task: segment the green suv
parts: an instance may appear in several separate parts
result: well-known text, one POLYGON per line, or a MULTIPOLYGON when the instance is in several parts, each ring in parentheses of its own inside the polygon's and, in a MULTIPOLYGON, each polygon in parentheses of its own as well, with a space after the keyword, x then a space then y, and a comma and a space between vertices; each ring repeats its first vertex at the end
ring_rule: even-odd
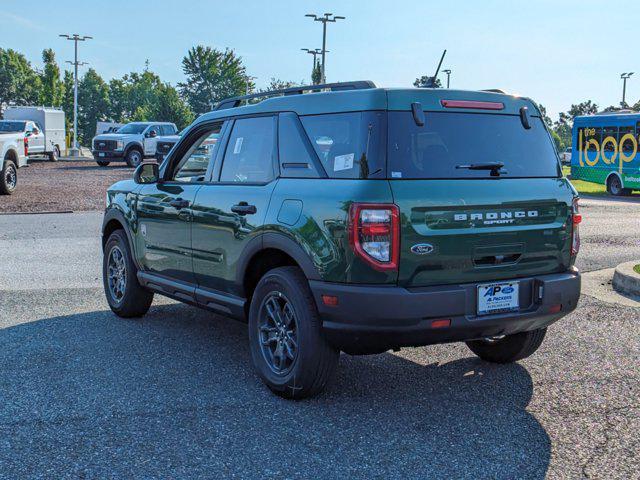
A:
POLYGON ((494 91, 462 91, 443 89, 381 89, 365 81, 288 89, 226 100, 190 125, 160 165, 146 161, 137 168, 133 180, 117 182, 108 191, 103 230, 105 295, 112 310, 121 317, 139 317, 148 311, 155 293, 247 321, 252 362, 262 380, 277 394, 289 398, 309 397, 322 391, 336 369, 340 351, 350 354, 371 354, 404 347, 463 341, 483 360, 504 364, 530 356, 541 344, 548 326, 576 308, 580 293, 580 276, 574 264, 579 247, 577 193, 562 174, 558 156, 536 105, 531 100, 494 91))

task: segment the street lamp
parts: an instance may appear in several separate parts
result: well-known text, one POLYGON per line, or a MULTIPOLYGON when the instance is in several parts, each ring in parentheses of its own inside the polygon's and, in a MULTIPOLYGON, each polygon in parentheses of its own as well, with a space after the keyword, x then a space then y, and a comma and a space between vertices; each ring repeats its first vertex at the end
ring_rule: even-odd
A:
POLYGON ((314 14, 306 14, 305 17, 313 18, 314 21, 322 22, 323 26, 323 37, 321 53, 322 54, 321 77, 321 82, 326 84, 325 65, 326 43, 326 31, 327 23, 333 23, 338 20, 347 19, 343 16, 336 16, 332 13, 325 13, 322 17, 314 14))
POLYGON ((73 147, 70 152, 70 156, 79 156, 79 147, 77 138, 78 96, 78 66, 86 64, 83 62, 78 62, 78 42, 94 38, 90 36, 80 36, 77 34, 70 35, 66 34, 61 34, 58 36, 74 42, 74 62, 67 62, 74 65, 74 108, 73 131, 74 136, 73 143, 73 147))
POLYGON ((316 62, 317 56, 318 55, 322 53, 322 49, 315 49, 313 50, 305 48, 301 48, 302 51, 304 51, 309 54, 313 55, 313 62, 312 75, 315 70, 316 66, 316 62))
POLYGON ((445 88, 449 89, 450 85, 450 76, 452 71, 450 69, 446 69, 442 71, 447 75, 447 87, 445 88))
POLYGON ((624 108, 626 105, 626 85, 627 79, 629 79, 634 73, 635 72, 631 72, 627 73, 622 73, 620 78, 623 80, 623 85, 622 102, 621 106, 624 108))

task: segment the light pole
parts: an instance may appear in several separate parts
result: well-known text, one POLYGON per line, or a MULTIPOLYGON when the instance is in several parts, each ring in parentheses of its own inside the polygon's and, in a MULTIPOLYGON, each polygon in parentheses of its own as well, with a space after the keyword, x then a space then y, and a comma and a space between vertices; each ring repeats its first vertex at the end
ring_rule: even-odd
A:
MULTIPOLYGON (((251 81, 257 79, 257 77, 253 76, 247 76, 245 77, 246 81, 246 94, 248 97, 249 93, 249 90, 251 81)), ((248 99, 245 99, 245 106, 248 105, 248 99)))
POLYGON ((60 34, 59 36, 67 39, 68 40, 74 41, 74 62, 68 62, 74 64, 74 108, 73 131, 74 136, 73 143, 73 147, 70 152, 70 156, 79 156, 79 147, 77 139, 78 95, 78 66, 86 64, 78 62, 78 42, 94 38, 90 36, 80 36, 77 34, 70 35, 66 34, 60 34))
POLYGON ((629 79, 634 73, 635 72, 631 72, 627 73, 622 73, 620 78, 623 80, 623 86, 622 101, 621 105, 624 109, 625 108, 626 104, 626 85, 627 79, 629 79))
POLYGON ((331 23, 347 18, 343 16, 336 16, 331 13, 326 13, 320 17, 314 14, 307 14, 304 16, 308 17, 313 18, 314 21, 322 22, 323 26, 323 37, 321 55, 322 53, 321 78, 321 82, 326 84, 325 64, 326 44, 326 31, 327 23, 331 23))
POLYGON ((452 71, 450 69, 446 69, 442 71, 444 72, 442 73, 446 73, 447 77, 447 89, 451 88, 450 87, 450 76, 452 71))
POLYGON ((309 54, 313 55, 313 62, 312 75, 315 70, 316 66, 316 61, 317 55, 321 54, 322 50, 321 49, 317 49, 313 50, 305 48, 301 48, 302 51, 304 51, 309 54))

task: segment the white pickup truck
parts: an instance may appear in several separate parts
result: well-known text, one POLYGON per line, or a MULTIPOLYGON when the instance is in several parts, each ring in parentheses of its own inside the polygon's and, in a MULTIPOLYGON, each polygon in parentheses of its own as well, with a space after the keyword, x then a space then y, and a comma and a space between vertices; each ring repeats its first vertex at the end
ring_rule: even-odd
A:
POLYGON ((0 194, 11 194, 15 191, 17 184, 17 169, 27 164, 27 154, 28 145, 22 125, 25 122, 0 121, 0 194))

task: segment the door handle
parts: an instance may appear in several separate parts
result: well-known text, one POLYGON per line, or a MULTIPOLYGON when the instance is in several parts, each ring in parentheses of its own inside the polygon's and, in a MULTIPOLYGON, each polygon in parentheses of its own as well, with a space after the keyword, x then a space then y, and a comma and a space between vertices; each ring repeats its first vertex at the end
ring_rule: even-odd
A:
POLYGON ((238 204, 234 205, 231 207, 231 211, 239 215, 255 214, 257 211, 257 209, 255 205, 250 205, 246 202, 241 202, 238 204))
POLYGON ((190 202, 186 200, 179 198, 169 201, 169 205, 173 207, 178 210, 188 207, 190 204, 190 202))

